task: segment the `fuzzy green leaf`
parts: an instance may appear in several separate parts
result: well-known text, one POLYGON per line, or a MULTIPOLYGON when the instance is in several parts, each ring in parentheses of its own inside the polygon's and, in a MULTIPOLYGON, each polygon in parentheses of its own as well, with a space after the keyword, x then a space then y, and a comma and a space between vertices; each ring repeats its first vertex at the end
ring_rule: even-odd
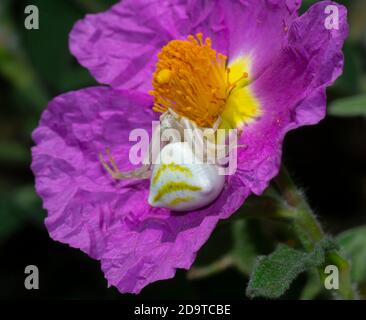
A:
POLYGON ((332 241, 328 239, 324 239, 323 241, 319 242, 311 253, 307 253, 294 249, 282 244, 278 246, 274 252, 268 256, 262 256, 258 258, 247 289, 247 295, 252 298, 259 297, 264 297, 273 299, 281 297, 289 287, 293 280, 295 280, 299 274, 311 268, 319 266, 324 263, 326 251, 335 249, 336 247, 332 241))
POLYGON ((262 256, 257 259, 257 263, 255 267, 247 289, 247 295, 252 298, 260 296, 270 298, 278 298, 288 289, 291 283, 301 272, 305 271, 305 265, 304 261, 306 258, 306 254, 300 251, 291 248, 285 245, 280 245, 275 252, 268 256, 262 256))

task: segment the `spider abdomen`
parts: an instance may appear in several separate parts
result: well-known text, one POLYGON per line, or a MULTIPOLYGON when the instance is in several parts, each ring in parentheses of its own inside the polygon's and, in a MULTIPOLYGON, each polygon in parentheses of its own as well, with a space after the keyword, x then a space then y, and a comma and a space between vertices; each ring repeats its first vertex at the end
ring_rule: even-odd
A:
POLYGON ((151 177, 150 190, 148 202, 151 206, 165 208, 178 211, 188 211, 198 209, 207 205, 217 198, 223 188, 225 180, 225 176, 219 174, 218 167, 214 164, 210 164, 204 163, 197 158, 187 142, 177 142, 169 144, 162 149, 159 155, 157 163, 154 165, 151 177))

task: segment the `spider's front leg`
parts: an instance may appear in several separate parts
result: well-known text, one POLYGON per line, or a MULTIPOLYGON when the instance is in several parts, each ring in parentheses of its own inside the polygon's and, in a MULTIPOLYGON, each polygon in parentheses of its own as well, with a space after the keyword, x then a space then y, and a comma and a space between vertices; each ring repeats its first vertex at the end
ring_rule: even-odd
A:
POLYGON ((111 153, 109 148, 106 148, 106 153, 109 163, 109 165, 100 151, 99 156, 99 158, 100 162, 106 171, 110 174, 112 178, 116 180, 133 179, 146 179, 150 177, 150 164, 145 164, 141 167, 136 169, 124 172, 120 171, 111 153))
POLYGON ((113 179, 120 180, 124 178, 122 173, 119 169, 113 157, 112 156, 109 148, 106 148, 106 153, 110 164, 108 164, 103 155, 101 152, 98 153, 100 162, 106 171, 110 174, 113 179))
POLYGON ((106 148, 107 162, 101 152, 99 155, 100 162, 106 171, 110 174, 112 178, 117 180, 132 179, 148 179, 151 175, 151 167, 154 163, 161 149, 161 137, 170 138, 164 142, 167 143, 181 141, 181 137, 179 133, 179 126, 177 122, 176 115, 166 111, 160 118, 161 128, 153 131, 152 139, 147 152, 143 161, 143 165, 139 168, 130 171, 122 172, 118 167, 115 160, 112 155, 109 148, 106 148))

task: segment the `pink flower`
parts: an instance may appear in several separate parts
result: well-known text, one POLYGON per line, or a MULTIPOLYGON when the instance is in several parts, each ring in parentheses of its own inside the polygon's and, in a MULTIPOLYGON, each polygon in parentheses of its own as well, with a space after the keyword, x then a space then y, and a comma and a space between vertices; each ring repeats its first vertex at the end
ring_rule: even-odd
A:
MULTIPOLYGON (((177 268, 189 269, 198 251, 208 238, 219 220, 228 218, 241 206, 250 193, 260 195, 279 170, 283 138, 287 132, 304 125, 316 124, 325 116, 326 98, 325 89, 341 74, 343 65, 342 46, 348 31, 345 8, 330 1, 319 2, 303 15, 298 17, 299 0, 181 1, 123 0, 106 12, 87 16, 76 24, 70 35, 70 48, 80 63, 88 69, 100 83, 108 85, 79 90, 59 96, 49 103, 33 136, 36 146, 32 149, 33 157, 32 169, 36 178, 36 188, 48 212, 46 226, 52 238, 76 248, 99 260, 109 284, 115 286, 122 292, 137 293, 150 282, 174 277, 177 268), (248 74, 249 78, 236 87, 236 96, 225 96, 226 102, 220 114, 228 126, 240 127, 243 131, 239 142, 248 146, 238 152, 238 169, 234 175, 226 177, 224 188, 216 200, 200 210, 177 212, 162 208, 153 208, 148 204, 149 180, 113 180, 99 162, 98 153, 109 146, 121 171, 133 169, 128 160, 129 149, 133 144, 128 138, 130 131, 136 128, 145 128, 150 131, 152 120, 157 120, 160 115, 152 110, 154 99, 148 92, 153 89, 155 93, 155 103, 159 103, 159 84, 152 85, 155 68, 159 72, 158 53, 173 40, 187 41, 187 36, 199 32, 210 39, 212 49, 228 58, 224 73, 230 66, 232 74, 248 74), (325 7, 332 4, 340 12, 338 29, 325 28, 325 7)), ((188 112, 184 116, 197 123, 203 119, 188 112)), ((207 74, 207 78, 201 75, 199 81, 211 81, 212 74, 207 74)), ((174 87, 170 87, 170 94, 175 95, 174 87)))

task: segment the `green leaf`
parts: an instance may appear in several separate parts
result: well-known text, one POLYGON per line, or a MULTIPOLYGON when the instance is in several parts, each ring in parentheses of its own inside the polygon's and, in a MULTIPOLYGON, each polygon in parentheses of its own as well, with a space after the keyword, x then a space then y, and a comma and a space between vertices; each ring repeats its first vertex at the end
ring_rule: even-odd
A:
POLYGON ((257 297, 278 298, 288 289, 291 283, 301 272, 305 271, 305 266, 306 254, 300 251, 291 248, 285 245, 280 245, 275 252, 268 256, 263 256, 259 257, 253 273, 248 285, 247 291, 247 295, 252 298, 257 297))
POLYGON ((359 96, 355 96, 347 98, 337 100, 330 105, 329 110, 329 114, 336 116, 350 117, 353 116, 362 116, 366 117, 366 95, 357 95, 359 96))
POLYGON ((264 297, 273 299, 281 297, 289 287, 293 280, 295 280, 299 274, 311 268, 317 267, 324 263, 325 257, 325 252, 336 248, 335 244, 330 239, 324 239, 323 241, 319 242, 311 253, 306 253, 302 251, 291 248, 281 243, 274 252, 268 256, 262 256, 258 258, 247 289, 247 295, 252 298, 259 297, 264 297))
POLYGON ((352 279, 357 282, 366 282, 366 226, 362 226, 344 232, 338 235, 336 239, 342 250, 351 260, 351 265, 352 279))

